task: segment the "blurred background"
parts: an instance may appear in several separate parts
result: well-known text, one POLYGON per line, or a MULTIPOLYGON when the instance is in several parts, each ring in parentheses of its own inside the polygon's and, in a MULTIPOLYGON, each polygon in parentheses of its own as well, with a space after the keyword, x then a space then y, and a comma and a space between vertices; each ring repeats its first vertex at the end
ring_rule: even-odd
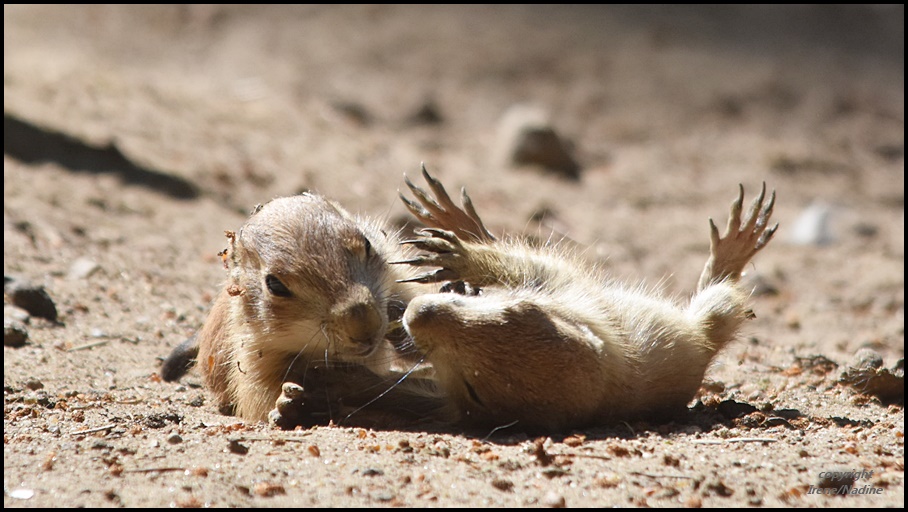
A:
MULTIPOLYGON (((197 274, 180 261, 201 259, 187 251, 186 239, 200 242, 190 250, 209 255, 220 249, 221 230, 238 227, 249 208, 272 197, 315 189, 353 210, 404 225, 407 219, 396 197, 404 171, 415 176, 422 161, 454 190, 466 184, 492 229, 577 244, 624 276, 661 277, 670 292, 691 290, 707 248, 706 217, 722 218, 739 182, 752 194, 764 181, 779 191, 780 240, 762 270, 786 280, 816 272, 808 281, 867 282, 862 302, 901 312, 904 204, 904 6, 666 7, 556 6, 239 6, 191 5, 164 7, 100 6, 7 6, 4 10, 4 229, 33 249, 80 253, 98 247, 141 248, 179 282, 197 274), (887 259, 893 266, 866 265, 856 255, 887 259), (896 292, 893 305, 875 294, 881 286, 896 292)), ((218 270, 202 267, 203 282, 216 280, 218 270)))
MULTIPOLYGON (((5 351, 4 378, 9 404, 31 395, 39 382, 50 396, 98 389, 118 402, 85 412, 93 425, 137 412, 127 404, 175 408, 197 420, 213 410, 185 406, 189 392, 155 382, 156 360, 200 327, 224 274, 217 252, 225 246, 224 231, 239 229, 252 205, 310 189, 331 197, 349 210, 404 225, 410 222, 397 196, 404 172, 416 179, 421 161, 453 191, 465 185, 491 230, 574 246, 627 282, 644 281, 682 299, 693 291, 709 247, 708 217, 722 225, 740 182, 752 198, 763 182, 778 192, 776 240, 754 260, 747 277, 757 317, 741 341, 720 356, 710 375, 726 398, 792 409, 820 418, 847 416, 875 423, 887 411, 857 403, 835 383, 834 365, 845 366, 859 349, 872 349, 889 366, 904 354, 904 6, 217 6, 6 6, 4 10, 4 274, 29 280, 47 291, 60 323, 45 323, 26 314, 27 348, 5 351), (828 360, 808 371, 799 365, 828 360)), ((874 450, 859 443, 862 450, 832 450, 840 467, 896 468, 889 446, 874 450)), ((31 504, 98 504, 58 471, 50 491, 31 504)), ((5 470, 39 471, 33 450, 20 443, 5 450, 5 470)), ((903 468, 877 504, 903 506, 903 468)), ((147 478, 147 501, 126 502, 161 506, 162 492, 147 478)), ((799 477, 774 473, 749 480, 780 490, 779 478, 799 477)), ((44 435, 59 428, 47 413, 32 422, 44 435)), ((107 472, 87 462, 77 478, 103 479, 107 472)), ((824 454, 833 444, 820 438, 801 453, 824 454)), ((904 426, 903 409, 891 409, 894 424, 904 426)), ((733 474, 727 460, 714 471, 733 474)), ((73 451, 53 440, 60 454, 73 451)))

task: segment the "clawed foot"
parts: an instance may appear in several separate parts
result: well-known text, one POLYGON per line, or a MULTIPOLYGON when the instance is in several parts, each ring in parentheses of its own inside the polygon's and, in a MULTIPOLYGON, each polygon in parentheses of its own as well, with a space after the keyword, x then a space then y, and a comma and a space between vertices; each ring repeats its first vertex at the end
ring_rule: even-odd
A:
POLYGON ((725 234, 721 238, 715 223, 710 219, 711 254, 699 282, 700 291, 710 284, 728 279, 735 280, 739 278, 745 266, 756 253, 768 244, 778 228, 778 223, 771 227, 767 227, 772 213, 775 200, 774 190, 767 201, 765 182, 759 195, 751 204, 745 220, 741 219, 744 194, 743 186, 739 185, 739 195, 732 204, 725 234))
POLYGON ((406 260, 391 262, 393 264, 406 264, 414 266, 435 266, 441 268, 411 278, 400 280, 399 282, 435 283, 460 279, 465 268, 468 251, 466 246, 454 232, 433 228, 426 228, 415 232, 420 237, 401 241, 402 245, 410 245, 427 252, 413 258, 406 260))
POLYGON ((405 205, 413 215, 427 226, 450 231, 462 239, 480 242, 487 242, 495 240, 494 236, 487 230, 474 208, 471 200, 464 189, 462 189, 461 200, 463 208, 458 207, 451 199, 441 182, 429 174, 423 164, 421 171, 434 197, 413 183, 404 175, 405 182, 417 199, 418 203, 407 199, 402 193, 400 196, 405 205))
POLYGON ((275 408, 269 412, 268 418, 271 425, 276 426, 284 430, 290 430, 298 426, 307 424, 305 420, 309 417, 309 412, 305 411, 305 392, 303 387, 295 383, 289 382, 285 382, 282 386, 282 392, 276 401, 275 408))

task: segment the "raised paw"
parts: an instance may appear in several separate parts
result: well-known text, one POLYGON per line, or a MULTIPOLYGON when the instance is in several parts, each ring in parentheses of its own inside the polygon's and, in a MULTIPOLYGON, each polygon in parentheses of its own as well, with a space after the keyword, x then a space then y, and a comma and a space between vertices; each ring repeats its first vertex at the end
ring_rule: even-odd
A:
POLYGON ((423 164, 421 172, 431 191, 431 194, 414 184, 405 176, 405 182, 416 198, 418 202, 410 200, 401 194, 400 196, 405 205, 411 213, 427 226, 450 231, 462 239, 480 242, 488 242, 496 239, 486 228, 476 212, 471 200, 464 189, 462 189, 461 200, 463 207, 458 207, 451 199, 441 182, 429 174, 423 164))
POLYGON ((711 241, 710 256, 699 282, 700 290, 712 283, 730 279, 737 280, 747 264, 756 253, 768 244, 778 228, 778 223, 768 228, 768 223, 772 213, 775 200, 775 190, 766 200, 766 187, 764 182, 760 193, 753 201, 748 209, 747 216, 742 220, 744 193, 743 186, 739 185, 739 195, 732 203, 728 222, 725 233, 720 237, 718 229, 712 219, 709 220, 711 241))
POLYGON ((405 245, 411 245, 426 252, 410 259, 392 262, 392 264, 406 264, 414 266, 434 266, 442 268, 410 278, 401 280, 398 282, 411 282, 434 283, 459 279, 466 266, 469 252, 467 247, 454 232, 433 228, 426 228, 415 232, 420 237, 401 241, 405 245))

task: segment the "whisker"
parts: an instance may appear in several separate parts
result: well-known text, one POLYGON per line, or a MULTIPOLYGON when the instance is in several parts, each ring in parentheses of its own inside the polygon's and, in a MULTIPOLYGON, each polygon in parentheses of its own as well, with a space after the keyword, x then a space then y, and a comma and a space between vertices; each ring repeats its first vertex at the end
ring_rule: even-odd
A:
MULTIPOLYGON (((313 341, 317 334, 313 334, 309 341, 304 344, 302 348, 298 351, 296 355, 290 363, 287 368, 283 377, 282 382, 286 382, 293 368, 297 362, 313 341)), ((306 367, 308 370, 308 363, 306 367)))
MULTIPOLYGON (((326 330, 326 325, 324 322, 321 326, 322 332, 326 340, 324 356, 325 371, 328 371, 330 362, 329 359, 329 353, 333 339, 328 334, 326 330)), ((328 386, 325 386, 324 390, 325 402, 329 415, 329 421, 333 421, 333 411, 331 405, 331 400, 328 386)))
POLYGON ((425 355, 418 361, 403 375, 392 385, 386 390, 374 398, 350 413, 344 418, 344 421, 349 420, 352 416, 375 402, 387 394, 399 385, 417 369, 421 364, 425 362, 426 357, 425 355))
POLYGON ((504 429, 509 428, 517 424, 520 420, 515 420, 510 423, 503 425, 498 426, 494 428, 484 437, 479 442, 486 443, 490 437, 498 431, 504 429))

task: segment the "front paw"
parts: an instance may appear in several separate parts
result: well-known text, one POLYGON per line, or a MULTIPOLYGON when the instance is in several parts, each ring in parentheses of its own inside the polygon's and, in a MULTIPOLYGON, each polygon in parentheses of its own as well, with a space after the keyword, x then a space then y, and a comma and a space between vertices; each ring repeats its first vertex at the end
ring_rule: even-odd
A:
POLYGON ((454 232, 435 228, 426 228, 416 232, 417 238, 402 241, 401 245, 411 245, 417 248, 428 252, 407 260, 392 262, 392 264, 405 264, 413 266, 431 266, 440 267, 439 269, 421 274, 411 278, 399 280, 399 282, 410 282, 433 283, 456 280, 464 277, 464 273, 467 267, 469 258, 469 249, 454 232))
POLYGON ((304 425, 308 414, 304 411, 305 407, 305 392, 303 387, 297 384, 290 382, 285 382, 282 386, 282 391, 275 403, 275 408, 270 411, 268 417, 270 424, 284 430, 291 430, 297 426, 304 425))

